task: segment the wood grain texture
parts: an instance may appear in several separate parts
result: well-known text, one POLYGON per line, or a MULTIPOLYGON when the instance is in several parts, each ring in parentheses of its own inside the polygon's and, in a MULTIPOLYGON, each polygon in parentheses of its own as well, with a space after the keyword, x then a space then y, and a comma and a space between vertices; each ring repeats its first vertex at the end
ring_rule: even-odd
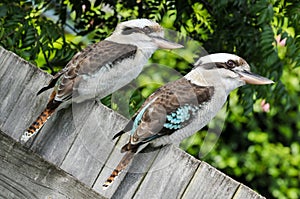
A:
POLYGON ((128 135, 124 134, 120 139, 112 140, 113 135, 123 128, 129 120, 95 101, 89 101, 79 104, 72 103, 69 107, 59 110, 49 120, 37 136, 24 146, 15 142, 23 132, 45 107, 51 90, 36 96, 37 91, 45 85, 52 77, 12 53, 0 47, 0 130, 6 134, 0 133, 0 198, 104 198, 161 198, 205 198, 264 199, 259 194, 229 177, 207 164, 192 157, 176 147, 170 145, 158 150, 147 146, 141 153, 135 156, 129 168, 122 172, 111 187, 104 192, 101 186, 124 155, 120 151, 121 147, 128 141, 128 135))
POLYGON ((252 190, 248 187, 242 184, 240 184, 239 187, 234 196, 233 199, 245 199, 249 198, 254 199, 264 199, 266 198, 262 196, 258 194, 256 194, 258 193, 252 190))
POLYGON ((45 104, 47 100, 44 96, 40 97, 36 97, 36 91, 50 79, 50 75, 47 75, 37 68, 12 53, 7 51, 0 46, 0 89, 1 93, 0 98, 0 125, 1 129, 10 135, 17 140, 24 130, 32 121, 43 109, 43 104, 45 104))
MULTIPOLYGON (((98 175, 99 171, 104 165, 114 146, 114 142, 112 139, 114 132, 120 130, 120 126, 125 125, 125 119, 119 115, 115 114, 115 112, 100 104, 94 104, 93 108, 90 112, 85 119, 86 120, 84 124, 80 125, 81 127, 77 137, 65 158, 61 166, 61 168, 65 170, 75 176, 83 182, 90 186, 92 186, 98 175)), ((79 114, 81 113, 73 110, 73 117, 76 117, 75 114, 79 114)))
POLYGON ((134 196, 135 199, 142 198, 146 195, 146 196, 151 195, 151 198, 158 198, 156 199, 165 198, 176 198, 180 197, 183 193, 194 174, 200 163, 200 162, 191 156, 187 154, 181 150, 171 145, 163 148, 158 155, 154 162, 134 196))
POLYGON ((231 178, 227 176, 211 166, 204 162, 201 162, 201 163, 193 178, 190 183, 185 192, 183 196, 183 198, 199 198, 208 199, 212 198, 216 199, 220 198, 221 199, 228 199, 232 198, 237 189, 239 185, 239 183, 231 178))
MULTIPOLYGON (((161 150, 154 150, 149 147, 145 147, 140 153, 135 156, 131 164, 127 170, 121 174, 123 178, 119 181, 118 186, 114 185, 113 186, 117 187, 116 192, 115 190, 111 198, 115 199, 122 198, 134 198, 135 195, 138 190, 149 171, 158 155, 160 151, 161 150)), ((152 197, 152 194, 148 195, 152 197)))
POLYGON ((103 198, 94 191, 93 191, 85 185, 52 164, 47 162, 37 155, 22 146, 11 138, 6 135, 1 130, 0 135, 0 197, 3 198, 62 198, 103 198))
POLYGON ((50 118, 45 125, 38 134, 33 141, 33 143, 30 148, 35 152, 41 155, 44 159, 53 163, 58 166, 60 166, 71 145, 75 138, 77 132, 74 125, 72 118, 72 111, 70 107, 66 108, 68 109, 64 109, 57 111, 59 112, 54 113, 53 117, 50 118))

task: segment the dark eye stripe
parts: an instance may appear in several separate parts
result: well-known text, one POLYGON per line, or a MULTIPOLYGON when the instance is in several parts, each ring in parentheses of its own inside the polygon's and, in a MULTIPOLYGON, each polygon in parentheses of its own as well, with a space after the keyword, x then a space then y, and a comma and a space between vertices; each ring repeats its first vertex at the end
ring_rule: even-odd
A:
POLYGON ((232 69, 238 66, 235 61, 232 60, 231 61, 230 59, 230 63, 226 62, 215 62, 202 64, 200 63, 199 65, 195 66, 195 68, 197 67, 201 67, 207 70, 216 69, 214 68, 219 68, 232 69), (232 61, 232 64, 231 62, 232 61))
POLYGON ((122 31, 123 36, 124 35, 128 35, 131 34, 135 32, 140 32, 140 29, 138 28, 125 27, 122 31))
POLYGON ((123 31, 122 29, 122 34, 124 35, 128 35, 134 33, 140 32, 144 32, 146 34, 150 34, 155 31, 150 27, 148 26, 143 27, 145 28, 141 28, 133 27, 135 28, 129 27, 124 27, 123 31))

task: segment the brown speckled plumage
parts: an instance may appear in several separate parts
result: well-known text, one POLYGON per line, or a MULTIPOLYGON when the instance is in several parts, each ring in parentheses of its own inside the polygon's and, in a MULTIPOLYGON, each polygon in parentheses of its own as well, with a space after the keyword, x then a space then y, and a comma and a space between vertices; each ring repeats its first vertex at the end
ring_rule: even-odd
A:
POLYGON ((50 99, 45 109, 44 110, 37 118, 28 128, 26 131, 27 135, 27 136, 31 136, 41 129, 42 127, 47 121, 55 111, 57 107, 61 104, 61 102, 54 100, 55 92, 56 91, 53 91, 50 97, 50 99))
MULTIPOLYGON (((133 56, 136 52, 138 47, 131 45, 120 44, 118 43, 104 40, 98 43, 90 45, 82 51, 76 54, 72 59, 67 65, 67 66, 55 75, 49 84, 56 87, 57 92, 55 98, 57 100, 64 101, 69 99, 72 97, 74 85, 82 79, 82 75, 90 76, 94 74, 94 73, 107 65, 112 65, 121 60, 133 56), (55 84, 52 83, 55 82, 55 84)), ((48 86, 44 88, 43 87, 42 91, 52 88, 48 86)))
MULTIPOLYGON (((159 89, 150 96, 146 100, 141 107, 122 131, 117 134, 114 138, 117 137, 133 128, 133 122, 140 112, 146 109, 142 116, 140 123, 134 134, 130 136, 129 142, 122 147, 121 152, 126 152, 119 164, 103 185, 104 188, 107 188, 124 168, 128 165, 133 157, 133 155, 137 150, 140 145, 158 137, 174 133, 177 129, 169 129, 164 127, 167 115, 168 115, 175 111, 180 107, 184 105, 189 105, 199 107, 210 100, 214 92, 214 87, 209 87, 199 86, 192 83, 184 78, 182 78, 174 82, 169 83, 159 89)), ((182 125, 182 127, 186 126, 192 119, 192 117, 182 125)))
POLYGON ((63 69, 56 74, 46 87, 42 88, 38 93, 38 95, 43 92, 53 87, 55 88, 51 95, 47 106, 41 114, 37 118, 32 124, 23 134, 21 138, 21 142, 25 142, 33 135, 38 132, 41 128, 52 115, 61 103, 65 102, 72 98, 72 96, 74 93, 74 87, 76 83, 80 81, 83 75, 90 76, 97 71, 106 66, 109 65, 111 66, 125 58, 133 56, 137 52, 137 47, 132 45, 126 45, 104 40, 98 43, 90 45, 81 52, 77 53, 71 60, 64 69, 63 69))
MULTIPOLYGON (((149 97, 147 99, 132 119, 133 120, 147 104, 151 103, 144 113, 138 128, 132 136, 129 142, 133 148, 137 147, 132 143, 141 144, 145 141, 149 141, 147 139, 153 135, 158 136, 169 135, 173 133, 176 129, 168 129, 163 126, 166 120, 166 116, 177 110, 180 107, 184 105, 189 105, 201 107, 204 103, 210 100, 214 92, 214 87, 208 87, 200 86, 193 84, 185 78, 182 78, 174 82, 169 83, 159 89, 149 97)), ((132 148, 127 146, 123 148, 129 150, 132 148)), ((182 126, 185 126, 190 122, 188 121, 182 126)))

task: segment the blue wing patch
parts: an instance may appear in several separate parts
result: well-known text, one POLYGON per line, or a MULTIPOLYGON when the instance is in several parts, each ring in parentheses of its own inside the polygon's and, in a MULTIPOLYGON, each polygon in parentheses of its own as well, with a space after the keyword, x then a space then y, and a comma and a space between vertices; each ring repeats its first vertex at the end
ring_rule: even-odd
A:
MULTIPOLYGON (((197 113, 200 108, 199 106, 193 105, 189 105, 187 104, 178 108, 173 112, 167 115, 166 117, 166 121, 164 125, 164 127, 168 129, 175 130, 179 129, 185 126, 190 119, 197 113)), ((133 136, 140 123, 143 116, 143 115, 147 109, 155 100, 154 98, 153 100, 144 107, 137 115, 133 123, 133 126, 130 133, 133 136)), ((152 137, 148 139, 150 140, 154 139, 152 137)))
POLYGON ((176 130, 182 128, 187 121, 196 114, 199 109, 199 107, 194 105, 184 105, 184 106, 177 108, 176 111, 175 111, 170 114, 166 116, 166 122, 164 125, 165 128, 172 129, 176 130))

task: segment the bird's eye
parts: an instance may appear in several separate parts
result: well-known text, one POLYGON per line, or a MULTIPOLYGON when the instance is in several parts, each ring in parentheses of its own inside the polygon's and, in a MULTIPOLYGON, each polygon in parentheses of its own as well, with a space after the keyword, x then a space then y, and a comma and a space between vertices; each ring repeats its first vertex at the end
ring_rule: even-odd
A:
POLYGON ((232 68, 236 66, 236 63, 232 60, 228 60, 226 63, 226 65, 230 68, 232 68))
POLYGON ((149 34, 153 31, 152 30, 149 26, 145 26, 143 29, 143 31, 145 34, 149 34))

